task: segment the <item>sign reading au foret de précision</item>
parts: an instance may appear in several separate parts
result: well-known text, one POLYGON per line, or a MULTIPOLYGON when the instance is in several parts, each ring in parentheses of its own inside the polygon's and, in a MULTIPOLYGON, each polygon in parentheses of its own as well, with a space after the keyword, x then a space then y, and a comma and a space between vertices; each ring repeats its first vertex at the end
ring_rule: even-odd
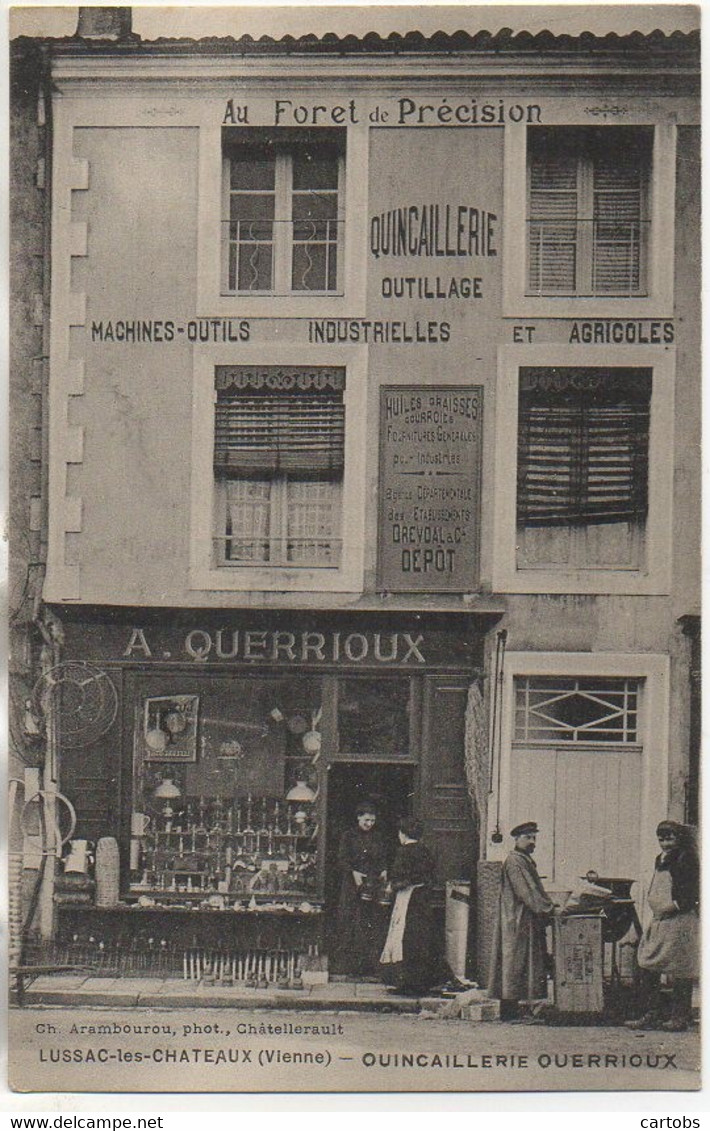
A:
POLYGON ((470 591, 477 586, 478 567, 483 390, 481 386, 388 386, 381 389, 380 420, 380 493, 378 586, 389 591, 470 591))

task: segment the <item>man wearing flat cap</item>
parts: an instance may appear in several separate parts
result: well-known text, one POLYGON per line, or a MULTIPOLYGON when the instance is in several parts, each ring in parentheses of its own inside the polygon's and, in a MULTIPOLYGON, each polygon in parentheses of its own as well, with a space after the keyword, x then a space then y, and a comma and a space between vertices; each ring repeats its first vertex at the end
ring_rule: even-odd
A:
POLYGON ((518 1001, 540 999, 546 996, 545 958, 546 954, 545 925, 555 906, 542 885, 532 854, 535 850, 538 827, 534 821, 519 824, 510 831, 515 845, 503 864, 500 886, 498 915, 488 988, 490 995, 501 999, 503 1015, 514 1015, 518 1001))

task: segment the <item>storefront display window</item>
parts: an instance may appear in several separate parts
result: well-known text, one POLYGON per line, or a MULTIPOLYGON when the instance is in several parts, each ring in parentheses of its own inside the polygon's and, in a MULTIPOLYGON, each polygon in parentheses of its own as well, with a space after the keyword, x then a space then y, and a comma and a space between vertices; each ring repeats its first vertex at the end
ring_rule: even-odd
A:
POLYGON ((130 893, 149 901, 191 904, 204 901, 217 908, 300 902, 316 897, 319 835, 315 804, 319 788, 321 681, 317 679, 213 679, 203 682, 199 694, 188 694, 183 684, 171 694, 164 677, 158 696, 158 679, 146 681, 135 711, 134 753, 130 842, 130 893))

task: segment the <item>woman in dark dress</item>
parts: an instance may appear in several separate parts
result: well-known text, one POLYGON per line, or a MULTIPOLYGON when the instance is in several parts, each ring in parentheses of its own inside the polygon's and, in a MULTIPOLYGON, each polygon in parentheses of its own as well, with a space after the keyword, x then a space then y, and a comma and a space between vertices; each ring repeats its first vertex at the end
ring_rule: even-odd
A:
POLYGON ((374 803, 362 802, 356 810, 357 827, 347 830, 343 835, 339 846, 338 865, 341 875, 341 881, 338 911, 338 934, 333 965, 334 972, 358 975, 373 975, 377 973, 377 965, 386 929, 386 916, 377 898, 377 890, 387 879, 387 854, 385 840, 375 826, 377 818, 374 803))
POLYGON ((435 864, 431 852, 420 842, 422 825, 412 818, 402 818, 399 822, 399 847, 389 874, 390 882, 395 895, 387 937, 380 959, 383 980, 398 992, 416 994, 425 992, 446 976, 431 905, 431 894, 435 876, 435 864))
POLYGON ((673 1032, 686 1030, 690 1021, 693 983, 698 976, 699 949, 698 945, 699 861, 690 831, 678 822, 667 820, 661 822, 656 830, 661 851, 655 861, 654 872, 648 894, 648 903, 653 916, 640 941, 637 954, 640 977, 642 1015, 638 1020, 625 1023, 631 1029, 662 1029, 673 1032), (670 987, 667 1004, 661 988, 661 975, 665 975, 670 987))

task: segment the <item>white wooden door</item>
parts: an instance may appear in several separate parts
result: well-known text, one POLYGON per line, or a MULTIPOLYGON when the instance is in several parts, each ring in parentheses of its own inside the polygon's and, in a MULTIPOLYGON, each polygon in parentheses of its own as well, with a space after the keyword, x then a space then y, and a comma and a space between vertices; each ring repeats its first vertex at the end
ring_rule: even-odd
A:
POLYGON ((513 748, 511 763, 511 827, 524 820, 536 820, 540 829, 535 856, 538 868, 548 890, 572 890, 590 868, 601 876, 639 878, 639 818, 641 805, 642 755, 639 747, 576 745, 551 748, 517 746, 513 748))

